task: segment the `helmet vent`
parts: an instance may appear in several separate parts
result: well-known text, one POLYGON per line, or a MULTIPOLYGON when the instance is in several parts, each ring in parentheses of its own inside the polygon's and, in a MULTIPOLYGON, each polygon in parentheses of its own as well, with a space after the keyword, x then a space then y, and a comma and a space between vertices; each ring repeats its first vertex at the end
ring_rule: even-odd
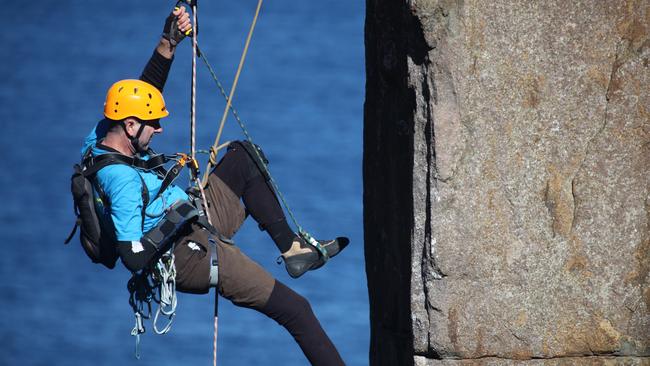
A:
POLYGON ((149 99, 152 99, 152 94, 150 93, 148 93, 149 99))
POLYGON ((138 88, 136 88, 138 87, 134 88, 134 94, 137 94, 138 92, 138 88))
POLYGON ((121 92, 122 91, 124 87, 120 87, 118 90, 118 92, 121 92))

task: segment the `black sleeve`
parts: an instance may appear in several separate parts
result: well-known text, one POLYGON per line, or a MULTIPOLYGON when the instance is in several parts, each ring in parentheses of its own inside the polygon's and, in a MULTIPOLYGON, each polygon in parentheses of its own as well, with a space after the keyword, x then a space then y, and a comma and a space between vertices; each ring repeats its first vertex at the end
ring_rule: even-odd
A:
POLYGON ((146 65, 140 77, 141 80, 151 84, 162 92, 170 70, 173 59, 167 59, 154 50, 153 54, 146 65))
POLYGON ((152 246, 144 242, 141 243, 144 250, 135 253, 133 250, 133 244, 129 241, 118 241, 118 251, 121 259, 126 268, 133 272, 139 271, 147 266, 156 253, 156 249, 152 246))

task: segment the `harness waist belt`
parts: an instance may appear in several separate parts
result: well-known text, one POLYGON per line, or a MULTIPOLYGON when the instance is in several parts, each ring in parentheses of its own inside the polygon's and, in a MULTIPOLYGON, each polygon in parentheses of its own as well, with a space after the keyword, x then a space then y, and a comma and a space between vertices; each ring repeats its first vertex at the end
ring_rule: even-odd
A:
POLYGON ((229 244, 233 244, 232 240, 229 239, 220 234, 214 227, 209 224, 205 218, 197 208, 187 200, 181 200, 170 207, 164 218, 152 229, 143 236, 141 241, 151 244, 156 250, 155 259, 170 249, 174 241, 177 239, 178 233, 185 225, 194 222, 205 229, 211 234, 209 238, 210 252, 210 275, 209 282, 211 287, 216 287, 218 283, 218 258, 216 238, 229 244))
POLYGON ((169 250, 179 230, 184 226, 194 220, 199 216, 199 212, 189 201, 181 200, 170 207, 164 218, 152 229, 145 234, 141 240, 153 245, 156 249, 157 254, 161 254, 169 250))

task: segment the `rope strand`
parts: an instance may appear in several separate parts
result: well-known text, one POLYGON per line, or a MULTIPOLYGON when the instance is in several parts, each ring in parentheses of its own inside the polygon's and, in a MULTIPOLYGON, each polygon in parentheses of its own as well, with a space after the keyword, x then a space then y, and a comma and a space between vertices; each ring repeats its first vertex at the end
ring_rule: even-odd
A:
MULTIPOLYGON (((197 1, 191 1, 193 23, 195 28, 192 34, 192 69, 191 92, 191 108, 190 117, 191 121, 190 132, 190 156, 196 163, 196 77, 197 73, 196 71, 198 44, 198 22, 197 1)), ((218 300, 218 291, 215 287, 215 303, 214 326, 213 357, 213 366, 217 366, 217 348, 218 318, 217 308, 218 300)), ((193 180, 198 188, 203 202, 205 206, 203 210, 210 225, 213 225, 209 211, 207 207, 205 192, 197 174, 191 173, 191 180, 193 180)))
MULTIPOLYGON (((197 38, 198 34, 197 28, 192 33, 192 67, 191 88, 191 92, 190 129, 190 155, 194 160, 196 157, 195 151, 196 149, 195 133, 196 127, 196 68, 197 70, 196 64, 198 40, 197 38)), ((193 2, 192 8, 193 24, 197 25, 197 9, 196 2, 193 2)))
MULTIPOLYGON (((244 48, 230 93, 222 116, 217 136, 213 145, 216 148, 219 144, 220 139, 231 104, 238 82, 246 57, 250 43, 259 15, 263 1, 264 0, 258 0, 256 11, 251 25, 249 31, 244 48)), ((214 165, 211 158, 207 165, 204 175, 202 183, 205 186, 209 174, 211 169, 214 165)), ((216 152, 213 160, 216 160, 216 152)))
MULTIPOLYGON (((285 199, 276 182, 270 173, 268 167, 265 163, 264 168, 270 179, 272 186, 299 233, 303 233, 308 235, 297 221, 293 213, 285 199)), ((206 55, 203 51, 199 49, 199 57, 202 59, 223 97, 227 100, 229 99, 223 86, 219 80, 206 55)), ((230 110, 246 138, 246 140, 253 144, 253 140, 250 134, 246 128, 236 109, 232 103, 230 103, 230 110)), ((216 156, 216 152, 229 144, 230 143, 225 143, 214 148, 217 145, 211 147, 209 151, 202 150, 201 152, 210 154, 211 157, 216 156)), ((260 161, 264 161, 263 160, 255 148, 257 156, 260 161)), ((216 161, 212 164, 216 166, 216 161)))

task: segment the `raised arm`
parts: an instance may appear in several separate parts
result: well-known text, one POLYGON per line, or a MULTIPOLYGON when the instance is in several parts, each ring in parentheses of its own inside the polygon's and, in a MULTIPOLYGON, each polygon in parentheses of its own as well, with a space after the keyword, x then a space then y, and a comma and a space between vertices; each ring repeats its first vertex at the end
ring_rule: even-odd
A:
POLYGON ((162 92, 169 73, 177 45, 185 38, 185 33, 192 28, 189 15, 182 6, 175 9, 166 19, 162 35, 156 48, 141 74, 140 79, 155 86, 162 92))

